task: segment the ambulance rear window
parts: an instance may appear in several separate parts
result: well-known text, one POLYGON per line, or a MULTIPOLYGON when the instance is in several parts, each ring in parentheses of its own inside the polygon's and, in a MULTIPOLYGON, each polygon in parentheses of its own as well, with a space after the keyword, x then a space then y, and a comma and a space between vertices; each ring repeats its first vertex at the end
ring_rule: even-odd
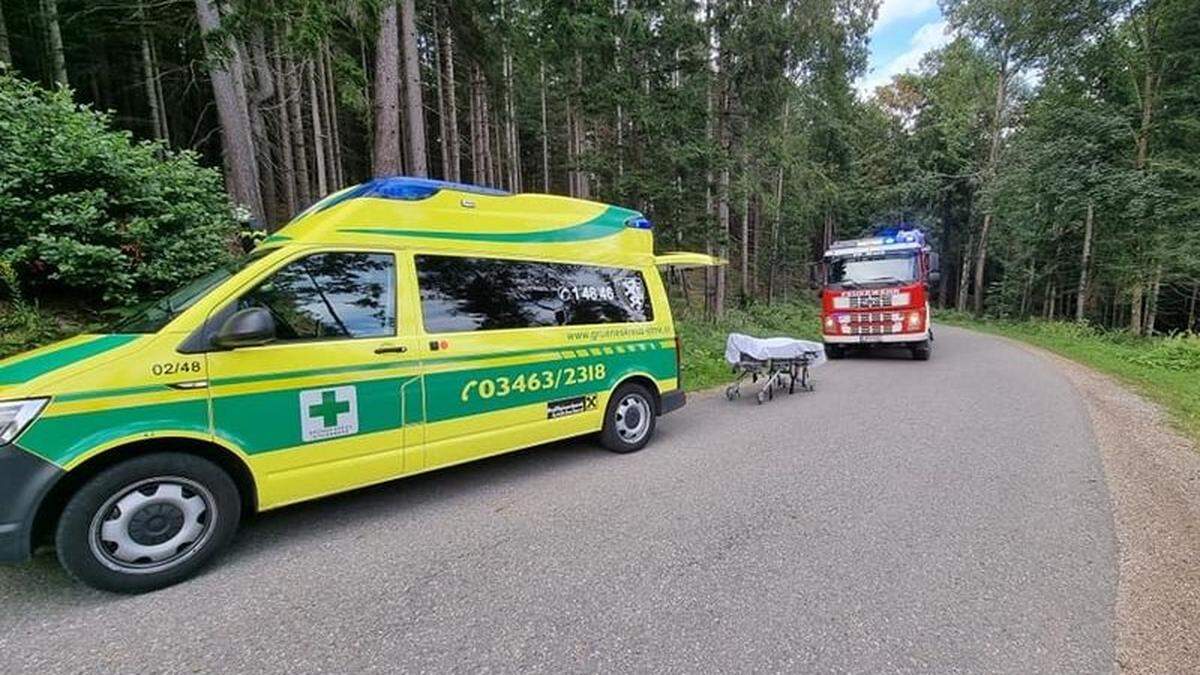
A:
POLYGON ((447 256, 419 255, 416 259, 425 329, 431 333, 462 332, 522 328, 648 322, 654 318, 644 278, 638 270, 600 266, 447 256))

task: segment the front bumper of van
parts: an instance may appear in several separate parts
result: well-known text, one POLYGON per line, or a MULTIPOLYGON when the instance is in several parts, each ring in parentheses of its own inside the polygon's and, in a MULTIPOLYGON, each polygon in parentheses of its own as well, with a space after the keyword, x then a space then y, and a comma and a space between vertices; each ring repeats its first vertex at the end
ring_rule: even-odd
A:
POLYGON ((684 390, 679 389, 663 393, 661 397, 659 414, 662 415, 682 408, 686 402, 686 396, 684 390))
POLYGON ((0 446, 0 563, 19 563, 27 561, 31 555, 31 535, 36 512, 46 495, 63 473, 62 469, 14 445, 0 446))

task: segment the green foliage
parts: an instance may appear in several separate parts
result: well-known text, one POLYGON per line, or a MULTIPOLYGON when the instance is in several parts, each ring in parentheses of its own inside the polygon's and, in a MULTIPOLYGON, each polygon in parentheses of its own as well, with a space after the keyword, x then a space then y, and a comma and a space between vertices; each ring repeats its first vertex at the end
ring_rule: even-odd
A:
POLYGON ((238 228, 217 171, 200 167, 194 153, 169 151, 158 143, 134 143, 129 132, 113 131, 109 116, 73 104, 69 90, 49 91, 5 72, 0 72, 0 251, 19 279, 20 288, 40 295, 72 296, 79 300, 113 306, 128 305, 204 273, 225 259, 238 228))
POLYGON ((725 341, 731 331, 762 337, 782 336, 803 339, 819 340, 819 309, 812 303, 790 302, 771 305, 753 304, 744 309, 729 309, 723 319, 714 321, 705 317, 697 310, 687 307, 675 309, 676 329, 683 345, 682 362, 684 387, 691 391, 715 386, 732 380, 731 369, 724 359, 725 341))

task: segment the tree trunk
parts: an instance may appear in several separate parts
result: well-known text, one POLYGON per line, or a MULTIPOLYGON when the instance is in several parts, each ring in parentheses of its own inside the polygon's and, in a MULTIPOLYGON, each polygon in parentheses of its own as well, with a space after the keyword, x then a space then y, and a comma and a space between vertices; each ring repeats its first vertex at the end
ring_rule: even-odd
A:
POLYGON ((47 37, 50 54, 51 72, 55 86, 69 86, 65 64, 65 59, 58 12, 57 0, 42 0, 43 19, 47 29, 47 37))
POLYGON ((163 91, 161 69, 159 65, 160 61, 157 55, 157 48, 153 40, 150 41, 151 61, 154 67, 154 92, 160 117, 159 125, 162 130, 162 137, 169 145, 171 138, 171 126, 169 123, 167 115, 167 108, 163 91))
POLYGON ((291 112, 290 95, 285 80, 284 62, 277 31, 273 33, 273 58, 275 87, 279 95, 279 144, 281 160, 281 183, 289 219, 299 212, 296 187, 296 169, 293 150, 294 133, 291 112))
POLYGON ((327 128, 327 133, 329 153, 329 161, 331 169, 329 179, 334 192, 344 185, 344 174, 341 151, 340 130, 338 122, 336 88, 332 59, 328 43, 323 42, 321 46, 321 52, 323 59, 322 77, 323 81, 327 128))
MULTIPOLYGON (((743 188, 740 231, 741 240, 740 261, 740 284, 741 302, 744 304, 748 302, 751 293, 750 280, 750 198, 748 186, 749 181, 745 181, 747 185, 743 188)), ((741 154, 742 171, 748 173, 748 158, 744 145, 741 154)))
POLYGON ((481 89, 481 82, 482 76, 477 64, 472 63, 469 89, 470 97, 470 117, 472 182, 481 185, 486 182, 486 171, 483 164, 484 156, 482 138, 483 140, 481 117, 482 100, 481 89))
POLYGON ((1193 290, 1189 303, 1188 318, 1186 330, 1189 332, 1195 333, 1197 329, 1196 322, 1197 316, 1196 312, 1197 308, 1197 300, 1200 295, 1200 282, 1193 282, 1193 290))
MULTIPOLYGON (((718 256, 723 259, 728 259, 728 242, 730 231, 730 172, 728 164, 731 142, 729 124, 729 101, 728 80, 724 64, 720 64, 720 100, 717 116, 717 137, 721 153, 722 163, 720 168, 717 190, 718 236, 718 256)), ((725 308, 726 282, 726 265, 718 266, 716 277, 716 295, 714 308, 717 318, 723 317, 725 308)))
POLYGON ((575 147, 576 135, 574 129, 574 96, 568 93, 566 104, 566 151, 568 187, 568 196, 577 197, 579 193, 576 166, 576 154, 575 147))
POLYGON ((1160 261, 1156 266, 1147 302, 1147 307, 1146 316, 1143 329, 1145 335, 1150 336, 1154 336, 1156 329, 1156 324, 1163 272, 1163 266, 1160 261))
MULTIPOLYGON (((996 90, 993 114, 991 136, 986 174, 989 184, 995 176, 1002 139, 1003 118, 1008 80, 1008 51, 1004 49, 998 66, 996 90)), ((989 234, 994 217, 990 208, 984 215, 979 235, 978 251, 975 263, 974 278, 974 313, 980 314, 983 308, 985 275, 989 234)))
POLYGON ((504 61, 506 82, 505 87, 505 119, 508 168, 508 180, 510 189, 514 192, 521 192, 522 188, 519 135, 516 116, 513 75, 513 60, 506 44, 505 48, 504 61))
POLYGON ((446 98, 446 80, 442 60, 442 32, 439 19, 439 10, 434 10, 434 36, 437 42, 433 52, 436 83, 438 129, 438 136, 440 155, 440 163, 441 175, 444 180, 450 180, 450 143, 451 133, 447 123, 446 98))
POLYGON ((447 24, 443 29, 441 50, 442 65, 446 87, 446 109, 447 113, 446 132, 448 136, 447 142, 449 151, 448 159, 450 168, 446 172, 446 180, 461 181, 460 141, 458 125, 455 70, 454 57, 453 34, 451 26, 447 24))
POLYGON ((11 65, 12 61, 8 33, 3 10, 2 4, 0 4, 0 63, 11 65))
POLYGON ((317 181, 317 192, 320 199, 329 193, 327 178, 327 171, 323 124, 318 90, 316 84, 316 63, 308 63, 306 69, 306 78, 309 90, 310 104, 310 115, 314 142, 315 162, 315 169, 317 181))
POLYGON ((964 248, 960 258, 959 280, 958 281, 956 302, 955 306, 957 311, 966 311, 969 295, 971 272, 971 252, 974 248, 974 233, 971 233, 964 244, 964 248))
MULTIPOLYGON (((240 64, 236 44, 226 37, 224 47, 235 56, 229 64, 218 62, 215 55, 209 55, 209 72, 221 128, 224 155, 230 192, 234 200, 249 210, 252 217, 259 226, 266 222, 259 186, 254 142, 246 109, 244 89, 239 92, 240 64)), ((195 0, 198 21, 202 35, 206 36, 221 28, 221 18, 213 0, 195 0)))
POLYGON ((1023 284, 1021 300, 1018 317, 1024 319, 1028 314, 1030 298, 1036 275, 1036 268, 1032 258, 1028 265, 1026 278, 1023 284))
MULTIPOLYGON (((767 304, 773 303, 775 298, 777 269, 779 250, 779 236, 782 225, 783 203, 783 193, 785 173, 785 163, 781 161, 777 171, 775 191, 775 212, 772 224, 770 250, 767 265, 767 304)), ((790 100, 785 100, 782 127, 782 138, 787 138, 788 133, 790 110, 790 100)), ((676 52, 676 61, 678 61, 678 52, 676 52)))
POLYGON ((253 91, 248 93, 249 113, 255 145, 267 229, 279 221, 275 176, 274 172, 275 162, 272 157, 272 144, 267 125, 264 107, 276 94, 274 82, 266 56, 263 33, 260 29, 255 31, 250 46, 250 61, 253 67, 254 83, 253 91))
POLYGON ((539 64, 539 74, 541 109, 542 160, 543 192, 550 193, 551 189, 550 184, 549 135, 547 112, 545 65, 544 59, 539 64))
POLYGON ((383 5, 380 17, 380 24, 376 47, 375 75, 374 140, 372 170, 375 177, 396 175, 401 173, 399 130, 399 52, 396 1, 392 0, 383 5))
POLYGON ((574 107, 576 161, 579 166, 577 170, 578 196, 583 199, 590 199, 590 177, 581 165, 586 143, 582 111, 583 74, 582 57, 581 51, 576 49, 574 55, 575 79, 575 94, 576 103, 574 107))
POLYGON ((296 64, 290 56, 285 57, 287 92, 287 102, 291 127, 291 137, 294 153, 298 205, 297 212, 312 204, 312 191, 308 166, 308 156, 304 120, 302 110, 301 66, 296 64))
MULTIPOLYGON (((158 140, 166 140, 162 112, 159 107, 159 101, 156 83, 157 79, 157 67, 153 57, 150 34, 144 18, 144 11, 140 2, 138 8, 140 42, 145 94, 150 114, 153 137, 158 140)), ((2 54, 0 60, 5 60, 2 54)), ((3 49, 7 49, 6 43, 3 49)))
POLYGON ((426 130, 425 126, 420 67, 417 40, 415 0, 400 0, 400 16, 405 82, 405 119, 407 130, 408 171, 414 176, 427 177, 426 130))
POLYGON ((1088 272, 1090 261, 1093 232, 1094 210, 1094 203, 1089 200, 1086 208, 1084 237, 1081 255, 1081 265, 1079 279, 1077 287, 1077 299, 1075 311, 1075 320, 1081 322, 1085 319, 1086 300, 1088 293, 1088 272))
MULTIPOLYGON (((616 103, 616 144, 617 174, 619 178, 624 176, 624 115, 623 106, 619 97, 616 103)), ((621 57, 622 53, 621 34, 621 0, 613 0, 613 13, 618 27, 614 32, 614 58, 615 72, 619 82, 622 71, 621 57)))
POLYGON ((1139 280, 1132 285, 1130 289, 1130 306, 1129 331, 1135 335, 1141 335, 1143 330, 1143 302, 1144 288, 1142 282, 1139 280))

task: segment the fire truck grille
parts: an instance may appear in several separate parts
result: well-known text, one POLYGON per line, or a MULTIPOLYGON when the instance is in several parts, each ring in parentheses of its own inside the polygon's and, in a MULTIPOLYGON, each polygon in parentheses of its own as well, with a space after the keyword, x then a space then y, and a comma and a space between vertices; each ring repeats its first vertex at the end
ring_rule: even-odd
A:
POLYGON ((864 312, 849 315, 850 321, 843 325, 843 333, 854 335, 877 335, 898 333, 902 332, 902 312, 864 312))

